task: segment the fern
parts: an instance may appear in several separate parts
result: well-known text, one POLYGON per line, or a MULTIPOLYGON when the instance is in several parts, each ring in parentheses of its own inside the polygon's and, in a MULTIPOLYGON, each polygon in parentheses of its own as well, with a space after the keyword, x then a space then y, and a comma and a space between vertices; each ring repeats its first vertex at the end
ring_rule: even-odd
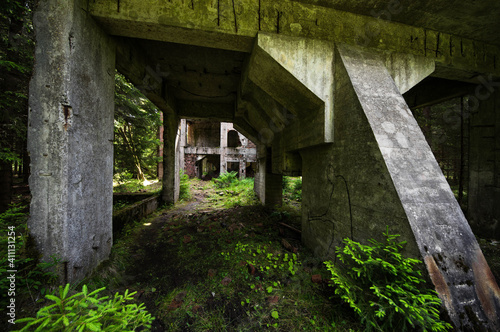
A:
POLYGON ((397 235, 390 235, 388 229, 384 235, 386 239, 384 243, 369 239, 370 245, 364 245, 347 238, 344 242, 344 248, 336 247, 336 253, 340 263, 335 264, 330 261, 324 262, 327 268, 331 273, 336 295, 351 306, 351 307, 360 317, 367 330, 384 331, 406 331, 416 329, 422 329, 422 331, 445 331, 453 327, 449 324, 440 320, 439 313, 441 302, 434 290, 428 289, 421 289, 425 282, 422 278, 421 273, 415 266, 421 262, 417 259, 405 258, 400 252, 406 242, 396 242, 397 235))

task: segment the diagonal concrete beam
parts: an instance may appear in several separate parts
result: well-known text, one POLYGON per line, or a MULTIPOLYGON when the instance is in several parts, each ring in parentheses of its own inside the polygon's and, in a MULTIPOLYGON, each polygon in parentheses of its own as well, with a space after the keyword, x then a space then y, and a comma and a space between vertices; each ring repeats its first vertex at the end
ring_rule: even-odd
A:
POLYGON ((411 228, 417 245, 425 263, 431 279, 451 318, 456 327, 462 330, 498 330, 500 326, 500 291, 484 258, 476 239, 434 157, 419 127, 405 101, 389 73, 382 58, 365 49, 339 44, 338 50, 342 65, 346 71, 360 105, 373 133, 377 144, 411 228))

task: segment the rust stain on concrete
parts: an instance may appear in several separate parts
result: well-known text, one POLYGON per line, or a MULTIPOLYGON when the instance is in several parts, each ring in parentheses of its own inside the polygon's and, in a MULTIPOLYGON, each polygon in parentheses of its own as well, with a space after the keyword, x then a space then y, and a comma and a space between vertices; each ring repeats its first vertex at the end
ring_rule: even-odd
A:
POLYGON ((474 256, 475 258, 472 263, 476 293, 487 317, 492 322, 496 322, 497 325, 500 324, 500 314, 499 310, 500 300, 500 290, 492 273, 485 259, 481 250, 478 247, 474 252, 474 256))
POLYGON ((452 301, 452 297, 449 288, 445 279, 443 275, 437 265, 432 255, 427 255, 423 258, 425 263, 431 279, 434 285, 439 296, 443 302, 447 310, 450 314, 455 312, 452 301))

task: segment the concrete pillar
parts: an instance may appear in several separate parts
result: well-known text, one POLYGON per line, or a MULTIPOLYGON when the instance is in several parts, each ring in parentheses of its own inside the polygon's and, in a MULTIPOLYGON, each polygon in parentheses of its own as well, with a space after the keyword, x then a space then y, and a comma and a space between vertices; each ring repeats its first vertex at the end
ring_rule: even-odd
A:
POLYGON ((41 0, 33 18, 36 34, 35 68, 30 87, 28 138, 28 148, 31 158, 31 175, 29 181, 32 196, 28 226, 44 259, 48 260, 53 255, 61 259, 59 271, 62 282, 75 282, 80 280, 98 264, 108 257, 112 244, 112 200, 114 91, 115 50, 113 42, 95 23, 85 11, 87 1, 41 0))
POLYGON ((468 196, 468 213, 469 221, 476 234, 489 238, 500 239, 500 92, 495 89, 481 85, 476 88, 476 94, 470 97, 471 101, 470 136, 469 170, 470 174, 468 196))
POLYGON ((270 207, 281 206, 282 202, 282 174, 276 174, 272 172, 272 157, 270 148, 258 147, 258 170, 255 175, 254 182, 254 190, 262 203, 263 204, 270 207))
POLYGON ((226 152, 227 144, 228 129, 227 127, 228 123, 224 122, 220 122, 220 143, 219 147, 220 147, 219 151, 220 159, 220 171, 219 169, 220 174, 227 172, 227 156, 226 152))
POLYGON ((180 185, 180 170, 183 169, 184 153, 181 143, 181 131, 180 120, 175 113, 164 113, 164 148, 163 161, 164 169, 162 198, 163 202, 169 204, 174 204, 179 199, 180 185))

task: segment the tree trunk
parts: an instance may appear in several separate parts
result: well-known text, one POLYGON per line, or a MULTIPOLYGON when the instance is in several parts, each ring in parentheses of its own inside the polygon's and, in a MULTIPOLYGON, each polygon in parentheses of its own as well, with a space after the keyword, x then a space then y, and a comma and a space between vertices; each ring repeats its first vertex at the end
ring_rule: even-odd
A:
POLYGON ((2 213, 8 209, 12 199, 12 166, 10 162, 0 161, 0 213, 2 213))

